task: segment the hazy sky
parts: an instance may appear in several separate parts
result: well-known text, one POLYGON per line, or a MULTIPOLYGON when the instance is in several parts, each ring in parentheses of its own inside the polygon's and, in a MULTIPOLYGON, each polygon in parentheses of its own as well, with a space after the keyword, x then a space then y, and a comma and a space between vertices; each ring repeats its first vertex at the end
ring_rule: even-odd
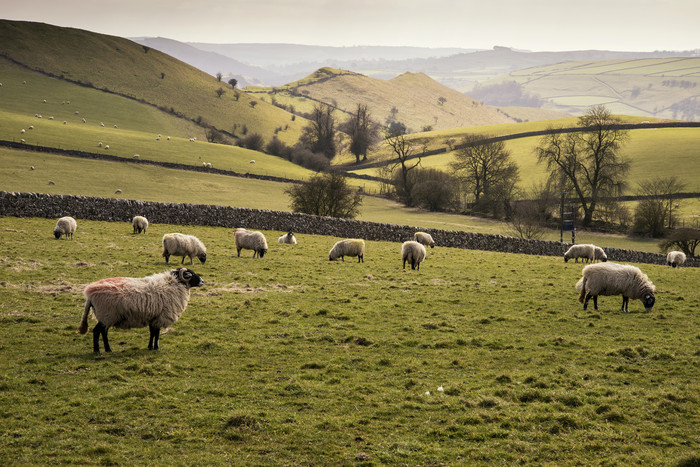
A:
POLYGON ((366 45, 479 48, 490 49, 495 45, 540 51, 595 49, 640 51, 700 49, 700 0, 453 0, 52 0, 0 0, 0 19, 36 21, 125 37, 158 36, 186 42, 234 43, 253 42, 343 46, 366 45))

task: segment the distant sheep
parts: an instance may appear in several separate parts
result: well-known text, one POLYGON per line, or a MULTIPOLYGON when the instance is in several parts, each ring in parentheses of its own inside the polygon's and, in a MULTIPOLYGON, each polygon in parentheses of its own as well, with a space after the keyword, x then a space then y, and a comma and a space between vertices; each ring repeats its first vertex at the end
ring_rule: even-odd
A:
POLYGON ((249 249, 254 251, 253 259, 256 257, 263 258, 268 249, 267 241, 262 232, 256 231, 251 231, 243 229, 237 229, 234 233, 238 257, 240 257, 241 249, 249 249))
POLYGON ((107 150, 111 147, 109 145, 105 145, 105 150, 107 150))
POLYGON ((149 223, 146 217, 140 216, 134 216, 132 220, 133 230, 134 234, 146 233, 146 229, 149 227, 149 223))
POLYGON ((195 236, 178 233, 169 233, 164 235, 162 239, 163 249, 162 255, 168 264, 170 256, 182 256, 182 260, 181 264, 184 264, 185 257, 189 257, 191 264, 193 264, 193 258, 196 257, 204 264, 206 260, 206 248, 202 242, 195 236))
POLYGON ((122 192, 122 190, 121 189, 117 189, 115 192, 115 194, 121 194, 122 192))
POLYGON ((667 264, 673 267, 680 267, 686 260, 686 256, 683 252, 679 251, 672 251, 667 254, 667 264))
POLYGON ((88 332, 88 318, 91 307, 98 322, 93 329, 93 352, 100 353, 99 337, 102 336, 105 352, 111 352, 108 337, 108 329, 113 326, 122 329, 149 327, 150 334, 148 350, 159 350, 160 329, 169 327, 179 319, 189 302, 191 287, 201 287, 205 282, 192 270, 183 267, 141 278, 121 277, 103 279, 87 285, 84 290, 86 301, 78 331, 81 335, 88 332))
POLYGON ((411 266, 411 269, 416 270, 420 270, 420 265, 424 260, 426 256, 426 250, 424 245, 416 241, 407 241, 402 244, 401 252, 402 252, 403 269, 405 269, 407 260, 411 266))
POLYGON ((138 154, 134 154, 133 157, 133 159, 139 159, 140 157, 140 155, 138 154))
POLYGON ((288 233, 283 235, 278 238, 278 243, 287 244, 297 244, 297 241, 292 231, 288 232, 288 233))
POLYGON ((32 126, 31 124, 28 128, 29 130, 33 130, 34 128, 33 124, 32 126))
POLYGON ((594 249, 594 258, 597 262, 598 261, 606 262, 608 258, 607 257, 606 253, 604 251, 601 247, 595 246, 594 249))
POLYGON ((422 244, 426 246, 429 246, 434 249, 435 243, 431 235, 427 233, 423 232, 416 232, 414 235, 414 241, 415 241, 422 244))
POLYGON ((595 310, 598 310, 597 301, 598 295, 623 295, 622 312, 629 312, 628 304, 630 298, 642 301, 647 312, 651 311, 655 302, 654 291, 655 287, 645 274, 639 268, 629 265, 622 265, 614 263, 591 264, 583 268, 582 277, 575 286, 579 293, 578 301, 583 304, 583 310, 587 309, 589 298, 593 298, 595 310))
POLYGON ((50 185, 55 185, 55 182, 53 180, 49 180, 48 183, 50 185))
POLYGON ((20 133, 23 134, 27 131, 25 129, 21 129, 20 133))
POLYGON ((103 145, 103 143, 102 142, 98 142, 97 146, 100 147, 104 146, 103 145))
POLYGON ((573 245, 565 252, 564 257, 564 261, 568 263, 568 260, 573 258, 577 263, 579 258, 588 262, 588 261, 593 262, 595 258, 595 246, 591 244, 580 244, 576 245, 573 245))
POLYGON ((82 118, 82 122, 85 123, 86 123, 86 119, 84 118, 82 118))
POLYGON ((63 235, 67 239, 73 239, 73 235, 77 229, 77 224, 75 218, 68 216, 60 218, 57 222, 53 232, 56 239, 60 239, 63 235))
POLYGON ((100 122, 100 126, 103 127, 105 126, 103 122, 100 122))
POLYGON ((339 258, 344 262, 344 256, 354 257, 358 257, 358 262, 364 262, 365 245, 365 241, 361 239, 344 239, 344 240, 337 241, 329 252, 329 260, 333 261, 339 258))
POLYGON ((250 163, 251 164, 255 164, 255 160, 250 160, 249 164, 250 163))

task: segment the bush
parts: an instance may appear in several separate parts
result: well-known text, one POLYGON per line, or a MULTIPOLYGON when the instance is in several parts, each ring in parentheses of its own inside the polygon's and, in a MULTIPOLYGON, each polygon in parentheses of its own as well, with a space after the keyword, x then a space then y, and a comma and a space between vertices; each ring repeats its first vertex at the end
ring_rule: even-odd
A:
POLYGON ((646 235, 656 238, 661 237, 666 233, 665 222, 665 207, 663 201, 658 199, 646 199, 639 202, 634 214, 634 221, 632 229, 635 234, 646 235))
POLYGON ((409 172, 409 178, 412 178, 411 197, 415 206, 421 207, 433 211, 444 211, 453 209, 457 206, 458 202, 457 182, 455 178, 445 172, 435 169, 419 169, 409 172))
POLYGON ((314 153, 300 146, 296 146, 291 151, 290 160, 294 163, 311 170, 318 172, 329 170, 330 162, 323 154, 314 153))
POLYGON ((668 239, 660 243, 660 248, 663 253, 673 249, 677 249, 684 252, 687 256, 692 258, 695 257, 695 250, 700 243, 700 229, 684 228, 675 230, 668 239))
POLYGON ((345 176, 338 172, 327 173, 314 175, 307 183, 294 185, 285 191, 291 197, 292 201, 290 206, 293 211, 315 215, 345 218, 355 218, 359 213, 359 208, 362 202, 361 195, 350 188, 347 184, 345 176))
POLYGON ((264 144, 264 139, 260 134, 256 133, 251 134, 246 136, 240 139, 239 144, 240 146, 251 150, 258 151, 262 151, 264 144))

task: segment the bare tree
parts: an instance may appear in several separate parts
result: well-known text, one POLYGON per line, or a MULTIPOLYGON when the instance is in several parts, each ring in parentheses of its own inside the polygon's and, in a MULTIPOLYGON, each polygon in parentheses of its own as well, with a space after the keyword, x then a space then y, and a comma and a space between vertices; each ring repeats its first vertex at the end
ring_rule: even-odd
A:
POLYGON ((674 228, 677 221, 673 212, 675 204, 674 200, 685 188, 685 184, 679 180, 674 176, 665 178, 657 177, 653 179, 640 182, 639 187, 639 194, 647 196, 660 201, 663 207, 664 215, 663 221, 668 229, 674 228))
POLYGON ((349 150, 356 158, 356 164, 363 160, 367 160, 367 152, 377 141, 379 137, 378 125, 372 121, 366 104, 357 104, 356 113, 352 115, 350 119, 340 126, 339 128, 350 136, 350 141, 349 150))
POLYGON ((619 128, 620 120, 616 118, 603 106, 593 106, 577 121, 584 130, 565 134, 553 132, 543 137, 536 151, 539 163, 545 163, 553 179, 563 179, 568 184, 578 200, 584 212, 583 225, 590 226, 597 204, 602 197, 611 196, 620 191, 623 186, 624 178, 629 169, 629 164, 620 154, 621 148, 628 138, 628 130, 619 128))
POLYGON ((421 164, 421 158, 419 155, 415 163, 409 162, 412 157, 418 150, 419 146, 406 139, 405 134, 401 133, 397 133, 387 132, 385 136, 385 142, 391 148, 396 159, 390 162, 392 169, 400 168, 397 191, 405 204, 408 206, 413 206, 412 192, 411 185, 409 178, 409 172, 417 167, 421 164))
POLYGON ((220 82, 222 80, 223 76, 221 72, 219 72, 215 75, 218 82, 220 82))
POLYGON ((309 118, 310 124, 303 128, 300 142, 304 147, 315 153, 323 153, 330 161, 336 154, 336 137, 335 120, 333 116, 334 108, 320 104, 315 106, 309 118))

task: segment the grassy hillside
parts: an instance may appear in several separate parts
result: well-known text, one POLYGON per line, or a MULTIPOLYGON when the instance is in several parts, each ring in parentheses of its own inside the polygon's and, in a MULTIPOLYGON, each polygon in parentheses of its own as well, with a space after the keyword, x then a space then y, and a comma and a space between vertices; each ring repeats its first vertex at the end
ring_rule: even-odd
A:
MULTIPOLYGON (((241 461, 251 465, 451 464, 490 465, 494 463, 584 465, 606 462, 622 465, 696 464, 700 457, 698 379, 699 269, 640 265, 658 288, 654 312, 644 313, 639 301, 630 302, 631 313, 619 313, 620 297, 601 297, 598 310, 582 311, 574 287, 582 267, 553 258, 438 248, 430 250, 420 271, 402 270, 397 243, 368 242, 365 263, 328 261, 327 253, 336 238, 300 234, 298 246, 280 245, 272 241, 265 259, 237 258, 231 229, 188 226, 185 231, 199 237, 208 246, 208 262, 191 266, 206 283, 194 291, 183 317, 160 338, 160 351, 147 351, 147 329, 111 330, 112 355, 93 356, 91 335, 76 334, 84 301, 83 285, 105 277, 146 275, 168 269, 160 254, 160 236, 184 226, 156 224, 144 235, 132 235, 130 224, 81 221, 73 241, 52 241, 53 220, 0 218, 0 290, 4 296, 0 304, 0 460, 5 464, 129 464, 155 458, 158 463, 224 465, 241 461)), ((271 241, 283 232, 264 232, 271 241)))
MULTIPOLYGON (((289 143, 297 141, 304 119, 292 119, 290 114, 274 106, 259 101, 240 91, 195 68, 158 51, 125 39, 71 28, 62 28, 40 23, 0 20, 0 54, 32 69, 92 86, 140 99, 169 111, 184 115, 191 119, 197 119, 223 130, 234 132, 234 124, 245 125, 249 131, 259 133, 267 140, 271 139, 276 129, 283 128, 277 136, 289 143), (215 92, 221 87, 226 92, 219 98, 215 92)), ((239 127, 236 134, 242 135, 239 127)))
POLYGON ((700 120, 700 102, 697 98, 700 81, 700 58, 668 58, 655 59, 588 61, 566 62, 512 72, 503 79, 519 81, 526 92, 539 95, 547 101, 546 108, 577 114, 582 113, 588 105, 603 104, 615 113, 651 117, 700 120))
POLYGON ((337 117, 345 119, 340 115, 344 112, 354 112, 358 104, 366 104, 374 120, 382 124, 390 117, 393 108, 397 109, 394 119, 403 123, 413 132, 420 132, 426 125, 438 129, 512 122, 513 120, 495 108, 484 106, 463 94, 440 84, 424 74, 406 73, 390 80, 375 79, 357 73, 329 68, 323 68, 304 79, 278 88, 265 88, 249 87, 245 90, 254 96, 267 95, 283 105, 293 105, 297 111, 309 112, 318 101, 331 105, 342 110, 337 117))

